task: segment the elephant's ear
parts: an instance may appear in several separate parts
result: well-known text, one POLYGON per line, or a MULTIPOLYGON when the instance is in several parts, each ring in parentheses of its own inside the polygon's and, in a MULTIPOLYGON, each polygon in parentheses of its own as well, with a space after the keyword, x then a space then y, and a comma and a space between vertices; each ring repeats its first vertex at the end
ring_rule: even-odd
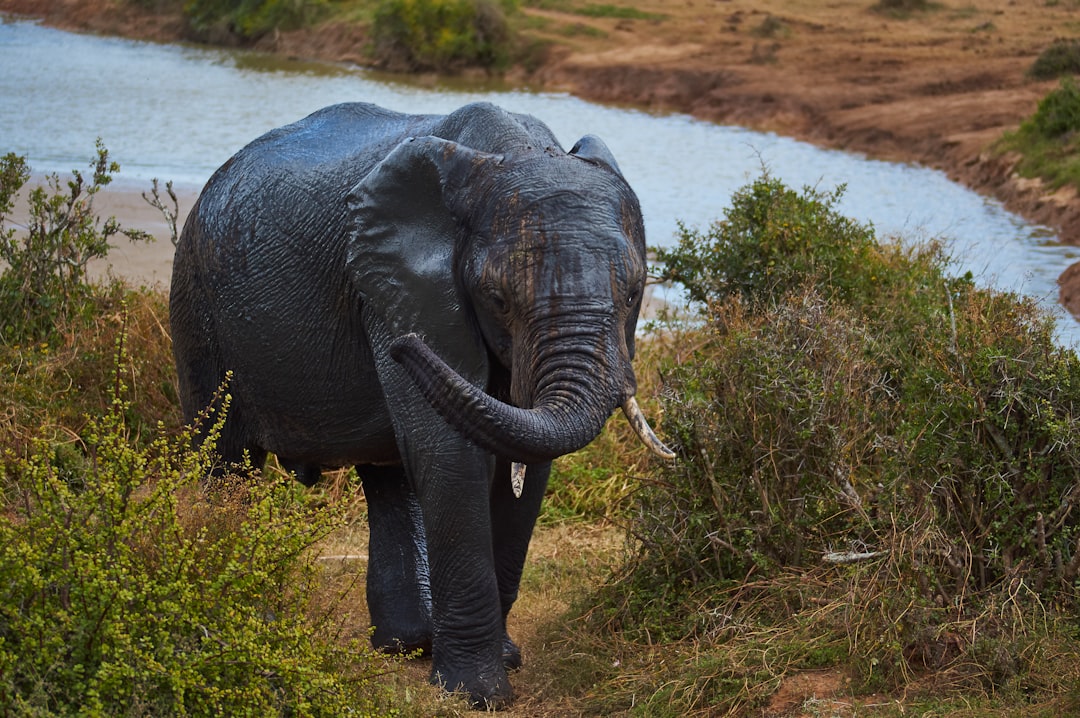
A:
POLYGON ((614 157, 604 142, 595 135, 585 135, 574 145, 569 154, 576 156, 591 163, 605 167, 622 177, 621 171, 614 157))
POLYGON ((481 153, 450 141, 431 137, 405 139, 350 191, 348 199, 353 226, 346 255, 348 270, 367 314, 380 323, 391 340, 409 333, 419 334, 429 346, 462 375, 474 382, 483 381, 487 374, 487 353, 480 335, 473 326, 455 277, 455 246, 463 224, 452 208, 475 173, 502 162, 499 156, 481 153))

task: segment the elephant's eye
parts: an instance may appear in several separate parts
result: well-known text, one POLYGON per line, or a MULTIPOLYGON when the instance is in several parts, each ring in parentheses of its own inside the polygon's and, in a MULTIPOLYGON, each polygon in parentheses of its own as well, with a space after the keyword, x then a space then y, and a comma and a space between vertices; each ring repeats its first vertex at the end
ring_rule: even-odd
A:
POLYGON ((634 289, 627 295, 626 300, 626 307, 633 307, 637 300, 640 294, 639 290, 634 289))
POLYGON ((499 287, 491 283, 484 288, 484 294, 489 305, 493 311, 500 314, 505 313, 507 307, 507 303, 499 287))

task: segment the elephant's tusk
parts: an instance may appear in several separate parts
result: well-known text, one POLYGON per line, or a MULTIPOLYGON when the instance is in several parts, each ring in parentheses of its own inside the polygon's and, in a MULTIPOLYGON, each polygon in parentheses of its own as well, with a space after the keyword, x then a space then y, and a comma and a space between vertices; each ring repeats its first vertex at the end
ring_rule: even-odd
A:
POLYGON ((633 396, 631 396, 622 404, 622 409, 627 419, 643 443, 658 456, 665 459, 674 459, 677 455, 656 436, 633 396))
POLYGON ((512 488, 515 498, 520 498, 523 491, 524 482, 527 465, 519 462, 513 462, 511 468, 511 480, 512 488))

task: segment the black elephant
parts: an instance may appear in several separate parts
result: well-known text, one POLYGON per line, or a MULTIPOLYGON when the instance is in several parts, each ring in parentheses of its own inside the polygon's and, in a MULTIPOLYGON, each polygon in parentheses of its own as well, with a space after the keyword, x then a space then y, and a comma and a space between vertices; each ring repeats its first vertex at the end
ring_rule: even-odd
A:
POLYGON ((189 422, 210 404, 227 373, 231 402, 217 448, 225 462, 240 462, 247 453, 258 467, 270 451, 306 485, 317 481, 322 467, 355 465, 370 507, 368 598, 377 647, 432 650, 432 681, 468 694, 476 706, 501 707, 513 698, 506 672, 521 660, 505 629, 553 458, 577 450, 595 438, 614 409, 621 405, 641 435, 659 454, 670 456, 638 411, 631 360, 646 274, 644 229, 638 201, 603 142, 587 135, 567 154, 543 122, 481 102, 444 116, 400 114, 365 103, 334 105, 252 141, 211 177, 187 220, 176 250, 170 298, 172 332, 183 410, 189 422))

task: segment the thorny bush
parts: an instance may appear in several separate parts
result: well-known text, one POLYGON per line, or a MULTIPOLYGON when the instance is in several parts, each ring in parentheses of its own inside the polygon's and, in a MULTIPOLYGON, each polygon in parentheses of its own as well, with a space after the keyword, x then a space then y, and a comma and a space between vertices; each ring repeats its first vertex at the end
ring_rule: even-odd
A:
MULTIPOLYGON (((627 635, 672 640, 723 634, 732 612, 701 608, 737 586, 773 581, 792 574, 858 573, 859 592, 883 596, 883 601, 854 607, 843 623, 889 638, 868 655, 866 638, 848 647, 864 674, 896 679, 929 654, 982 666, 976 642, 950 652, 939 646, 946 629, 1010 595, 1075 611, 1080 583, 1080 360, 1055 340, 1053 321, 1030 301, 948 273, 948 259, 934 242, 914 247, 877 239, 872 229, 836 212, 838 193, 795 192, 766 174, 738 192, 724 218, 703 232, 683 228, 678 248, 658 250, 662 278, 680 282, 700 308, 700 322, 675 326, 656 338, 664 384, 662 430, 680 452, 677 462, 655 465, 643 479, 630 529, 635 554, 606 591, 605 622, 627 635)), ((784 598, 789 613, 812 609, 808 590, 784 598)))

